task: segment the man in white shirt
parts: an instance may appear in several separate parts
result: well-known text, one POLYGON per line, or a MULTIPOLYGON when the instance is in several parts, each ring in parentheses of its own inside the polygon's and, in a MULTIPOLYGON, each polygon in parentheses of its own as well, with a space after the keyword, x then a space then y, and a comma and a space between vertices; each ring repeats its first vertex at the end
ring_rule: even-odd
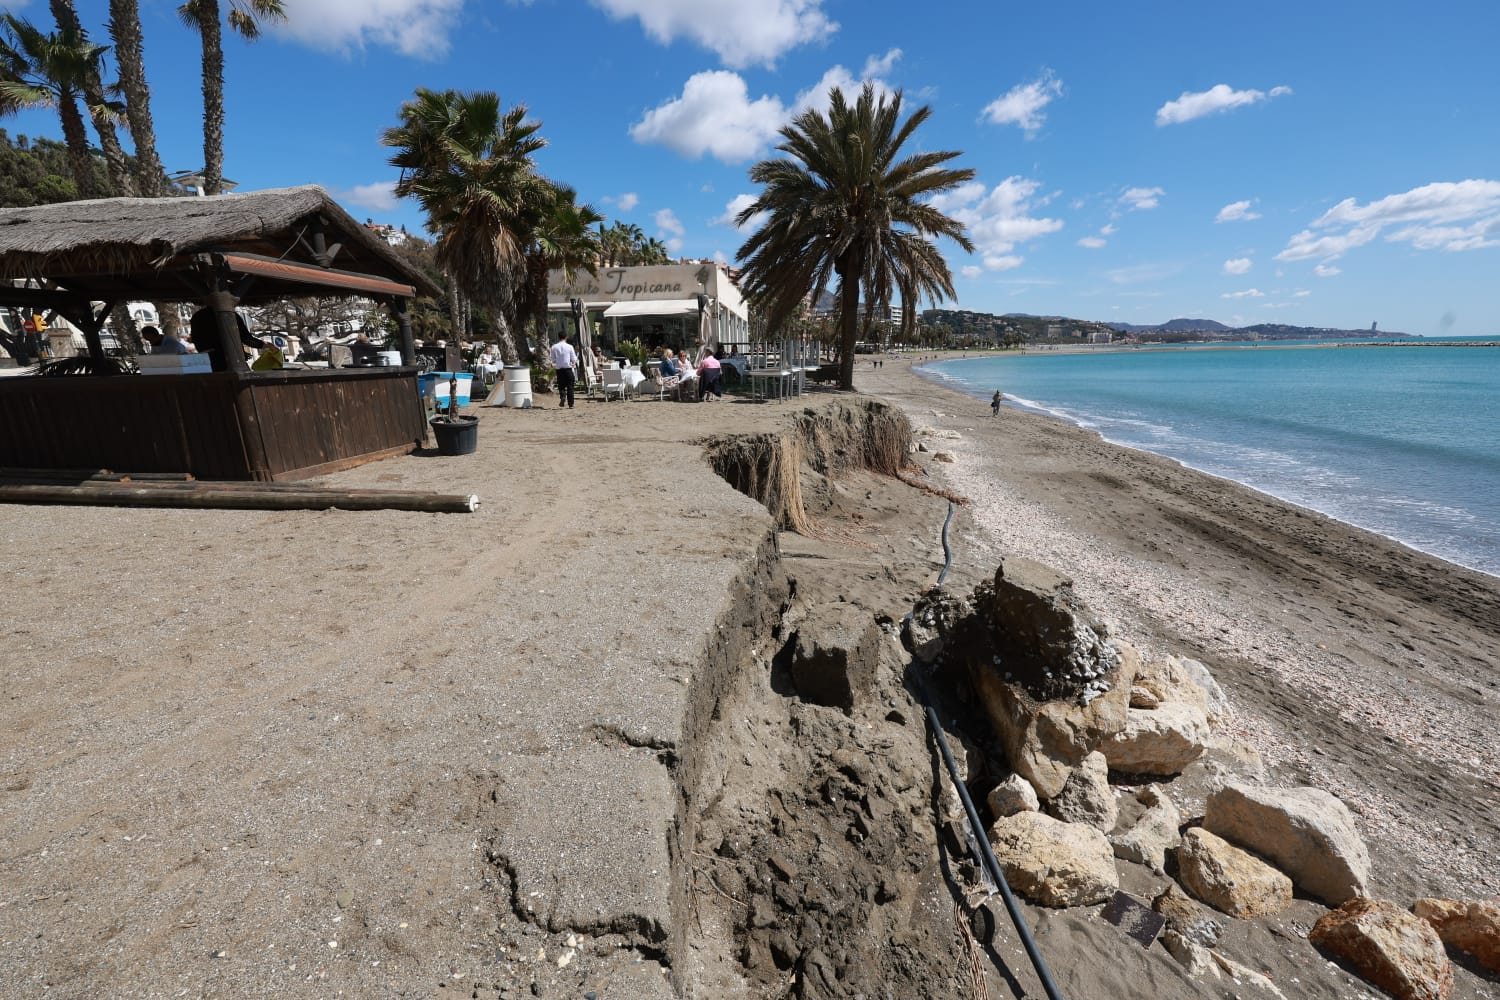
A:
POLYGON ((555 371, 556 383, 559 399, 559 409, 565 405, 569 408, 574 408, 576 379, 575 369, 578 359, 575 350, 568 342, 567 332, 561 332, 557 341, 549 350, 549 359, 555 371))

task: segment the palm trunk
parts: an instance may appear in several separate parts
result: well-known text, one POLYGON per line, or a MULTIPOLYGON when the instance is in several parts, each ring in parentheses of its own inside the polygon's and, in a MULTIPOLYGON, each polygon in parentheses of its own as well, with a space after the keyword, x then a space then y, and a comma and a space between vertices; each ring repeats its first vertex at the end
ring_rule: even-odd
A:
POLYGON ((859 277, 863 272, 863 255, 857 244, 846 252, 841 266, 835 266, 840 279, 840 318, 841 324, 840 348, 839 389, 852 390, 855 360, 855 346, 858 340, 859 322, 859 277))
POLYGON ((451 327, 451 336, 458 337, 462 329, 463 315, 459 292, 454 276, 450 273, 448 277, 447 291, 448 303, 448 309, 451 327))
POLYGON ((224 66, 219 3, 215 0, 197 0, 198 25, 202 40, 202 89, 204 105, 204 152, 203 193, 212 195, 221 193, 223 176, 223 134, 224 118, 223 95, 223 72, 224 66))
POLYGON ((118 344, 135 356, 144 354, 144 345, 138 326, 130 312, 126 303, 122 300, 115 303, 110 312, 110 319, 118 344))
POLYGON ((138 172, 135 184, 140 194, 147 197, 160 197, 164 195, 164 172, 157 153, 153 119, 151 114, 149 89, 144 72, 143 41, 137 0, 110 0, 110 15, 109 30, 114 43, 114 52, 126 101, 126 114, 134 145, 138 172))
MULTIPOLYGON (((97 71, 91 69, 81 82, 85 103, 99 139, 111 181, 119 195, 131 196, 136 193, 129 172, 127 158, 121 146, 109 111, 106 107, 103 86, 97 71)), ((73 32, 80 40, 86 37, 72 0, 50 0, 50 8, 60 30, 73 32)))
POLYGON ((85 199, 97 197, 99 193, 93 177, 92 159, 89 153, 86 127, 74 94, 66 92, 59 97, 58 108, 71 168, 80 197, 85 199))

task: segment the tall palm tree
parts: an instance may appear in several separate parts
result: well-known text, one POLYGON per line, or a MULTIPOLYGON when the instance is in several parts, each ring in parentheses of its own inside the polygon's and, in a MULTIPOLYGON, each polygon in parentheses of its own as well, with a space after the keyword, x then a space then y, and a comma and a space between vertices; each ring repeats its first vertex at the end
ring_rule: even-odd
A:
POLYGON ((605 220, 591 205, 577 205, 575 189, 562 184, 550 183, 552 197, 541 205, 539 215, 533 221, 525 250, 526 268, 520 315, 531 319, 536 336, 545 344, 548 300, 548 275, 551 270, 562 269, 569 278, 579 269, 595 274, 602 251, 601 237, 592 227, 605 220))
POLYGON ((157 151, 153 120, 150 108, 150 95, 144 71, 143 38, 140 22, 138 0, 110 0, 109 32, 114 43, 114 53, 120 76, 119 84, 125 99, 125 111, 134 145, 137 169, 136 188, 145 197, 160 197, 165 194, 164 173, 157 151))
POLYGON ((653 237, 640 244, 637 250, 635 263, 642 265, 652 265, 667 264, 671 262, 670 252, 666 245, 657 238, 653 237))
POLYGON ((902 121, 903 94, 879 95, 868 82, 852 105, 838 88, 832 89, 827 113, 809 108, 782 129, 779 149, 787 158, 761 161, 750 169, 750 179, 765 189, 736 219, 744 227, 759 212, 770 212, 767 222, 744 242, 738 256, 746 261, 742 280, 752 299, 765 311, 769 329, 776 329, 800 311, 809 292, 816 297, 837 277, 840 302, 840 388, 853 389, 854 346, 858 338, 860 288, 884 267, 893 280, 899 268, 920 286, 944 288, 951 295, 951 272, 930 237, 947 237, 969 252, 973 249, 962 224, 931 206, 926 199, 972 179, 974 170, 942 167, 960 152, 918 152, 898 160, 903 147, 932 112, 924 105, 902 121))
POLYGON ((92 45, 77 32, 65 28, 53 33, 44 33, 29 22, 6 13, 0 21, 0 117, 14 114, 24 108, 51 107, 58 111, 76 187, 82 198, 96 197, 100 192, 95 180, 86 127, 79 103, 83 95, 83 82, 92 68, 96 71, 106 47, 92 45))
MULTIPOLYGON (((106 100, 100 72, 101 65, 91 66, 81 81, 85 102, 99 139, 108 172, 117 194, 131 197, 137 192, 129 170, 128 160, 119 140, 115 126, 116 115, 123 110, 117 103, 106 100)), ((72 33, 87 41, 87 34, 81 24, 72 0, 50 0, 50 7, 59 29, 72 33)))
POLYGON ((525 282, 526 251, 534 222, 553 196, 553 187, 538 174, 531 156, 547 144, 538 134, 540 123, 526 121, 527 109, 520 104, 503 113, 499 97, 493 92, 434 91, 419 87, 414 98, 401 106, 400 124, 383 132, 382 143, 396 149, 389 162, 403 171, 395 189, 397 196, 415 197, 427 216, 426 228, 436 235, 436 259, 468 299, 498 315, 501 347, 509 363, 518 356, 507 332, 518 324, 517 296, 525 282))
MULTIPOLYGON (((219 0, 188 0, 178 8, 178 14, 185 24, 199 32, 202 43, 202 88, 204 103, 204 194, 218 194, 222 191, 223 169, 224 86, 221 13, 219 0)), ((228 18, 229 28, 251 42, 260 37, 261 21, 285 21, 286 15, 282 0, 230 0, 228 18)))

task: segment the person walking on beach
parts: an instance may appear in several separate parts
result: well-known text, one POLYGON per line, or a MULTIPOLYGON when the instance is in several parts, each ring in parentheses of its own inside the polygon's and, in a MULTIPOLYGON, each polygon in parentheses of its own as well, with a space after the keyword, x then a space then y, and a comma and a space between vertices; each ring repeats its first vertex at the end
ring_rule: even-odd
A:
POLYGON ((1000 391, 996 390, 993 395, 991 402, 992 415, 998 417, 1000 410, 1003 397, 1000 391))
POLYGON ((563 407, 574 408, 576 379, 575 367, 578 361, 576 351, 568 342, 568 336, 565 330, 559 334, 557 342, 549 349, 549 358, 556 374, 556 383, 559 400, 559 409, 563 407))

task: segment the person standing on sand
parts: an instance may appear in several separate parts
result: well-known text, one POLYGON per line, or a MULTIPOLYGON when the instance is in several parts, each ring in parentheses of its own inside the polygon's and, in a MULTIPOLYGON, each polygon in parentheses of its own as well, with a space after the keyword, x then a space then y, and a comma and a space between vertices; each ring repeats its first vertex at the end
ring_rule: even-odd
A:
POLYGON ((559 410, 565 405, 569 408, 574 408, 576 379, 575 367, 578 361, 576 351, 568 342, 568 334, 564 331, 559 334, 557 342, 549 350, 549 357, 556 374, 556 383, 559 399, 559 410))
POLYGON ((998 417, 1000 410, 1003 397, 1000 391, 996 389, 991 400, 992 415, 998 417))

